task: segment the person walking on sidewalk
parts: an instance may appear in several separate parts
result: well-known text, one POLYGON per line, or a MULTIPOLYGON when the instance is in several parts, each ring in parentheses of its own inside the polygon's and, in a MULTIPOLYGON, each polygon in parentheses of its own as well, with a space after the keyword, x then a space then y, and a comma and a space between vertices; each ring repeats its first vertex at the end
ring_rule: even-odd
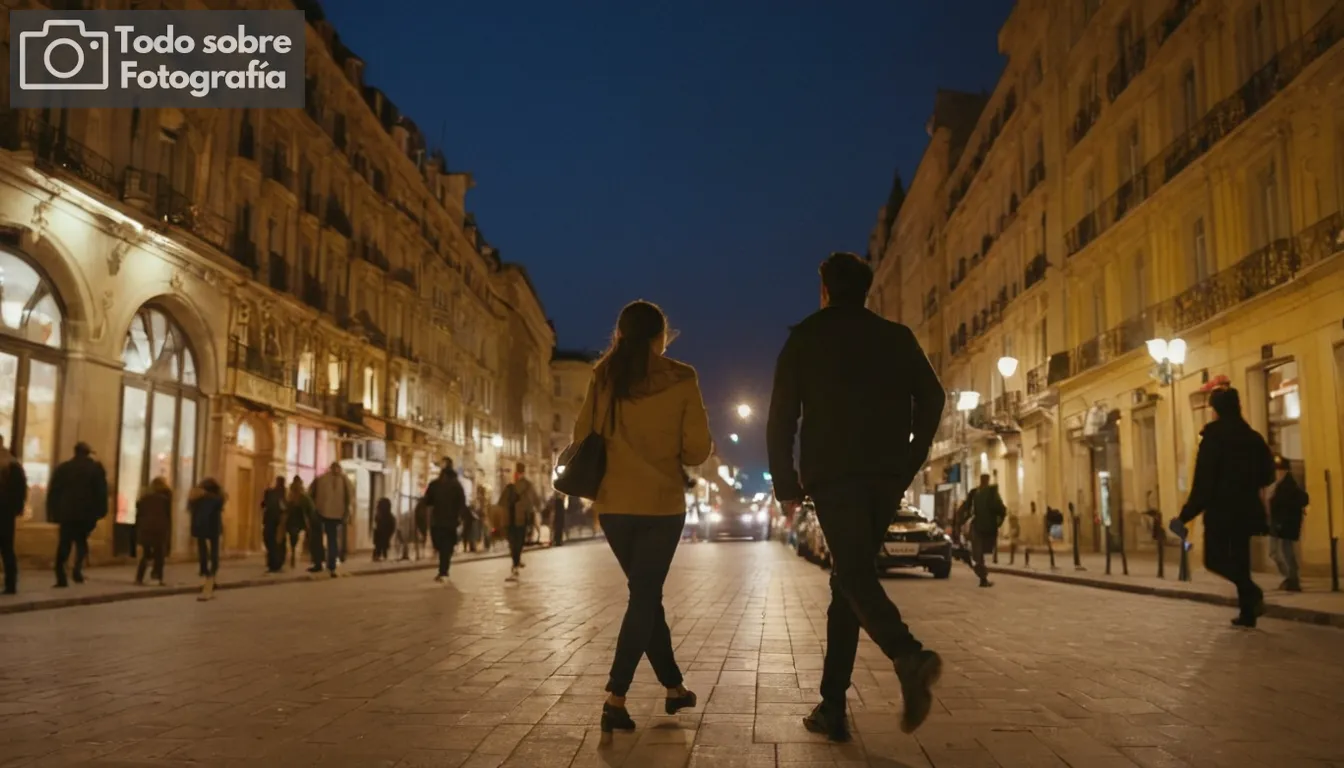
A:
POLYGON ((665 356, 669 333, 663 310, 651 303, 638 300, 622 308, 610 348, 596 366, 571 436, 576 444, 595 432, 606 437, 606 468, 593 503, 609 545, 627 579, 629 596, 606 686, 608 696, 602 708, 600 730, 605 734, 636 729, 625 702, 641 657, 647 656, 660 685, 665 688, 664 711, 670 715, 697 705, 697 696, 685 688, 662 603, 663 590, 685 523, 684 465, 702 465, 714 450, 696 369, 665 356))
POLYGON ((821 684, 822 702, 803 721, 807 729, 841 742, 849 738, 846 705, 861 626, 894 664, 905 701, 901 729, 911 733, 926 720, 932 705, 931 689, 941 674, 941 657, 921 646, 880 584, 875 561, 903 495, 927 459, 947 398, 936 374, 910 328, 884 319, 864 307, 874 275, 866 262, 852 253, 835 253, 820 265, 822 308, 793 327, 777 361, 767 427, 768 458, 776 496, 781 502, 801 502, 810 495, 832 557, 831 598, 827 622, 827 649, 821 684), (800 461, 795 469, 794 449, 801 416, 800 461))
POLYGON ((1301 592, 1296 545, 1300 537, 1306 507, 1309 503, 1309 495, 1302 489, 1291 472, 1289 461, 1283 457, 1277 457, 1276 462, 1277 479, 1270 496, 1271 553, 1284 579, 1280 586, 1281 590, 1301 592))
POLYGON ((76 583, 83 583, 83 567, 88 557, 88 538, 100 520, 106 515, 108 504, 108 488, 105 468, 96 459, 91 448, 85 442, 78 442, 74 450, 74 457, 60 464, 52 474, 47 500, 48 519, 58 524, 58 544, 55 564, 56 588, 68 587, 65 570, 72 546, 75 554, 72 577, 76 583))
POLYGON ((155 477, 136 502, 136 540, 142 551, 135 580, 137 586, 143 586, 146 571, 152 565, 150 576, 161 586, 165 586, 164 564, 171 531, 173 496, 171 487, 165 477, 161 475, 155 477))
POLYGON ((454 468, 452 460, 445 458, 440 475, 426 488, 425 499, 430 508, 430 531, 433 545, 438 553, 439 568, 435 581, 441 584, 448 579, 451 559, 458 542, 458 526, 468 519, 469 513, 464 489, 454 468))
MULTIPOLYGON (((297 568, 297 555, 300 536, 311 530, 312 519, 315 513, 311 499, 307 494, 301 477, 296 475, 290 484, 284 505, 285 515, 284 527, 288 537, 290 569, 297 568)), ((321 561, 319 556, 315 561, 321 561)))
POLYGON ((990 475, 980 474, 979 485, 969 497, 971 518, 969 522, 973 566, 981 587, 991 587, 986 562, 986 556, 994 551, 997 545, 998 533, 1006 518, 1006 507, 999 493, 998 485, 992 485, 990 475))
MULTIPOLYGON (((354 490, 338 462, 333 462, 326 473, 319 477, 313 484, 313 500, 325 542, 326 566, 331 577, 337 577, 337 567, 342 548, 339 540, 344 525, 353 516, 354 490)), ((320 562, 312 571, 321 572, 320 562)))
POLYGON ((1186 538, 1190 521, 1204 513, 1205 567, 1236 586, 1240 614, 1231 622, 1236 627, 1254 628, 1264 609, 1263 592, 1251 577, 1250 537, 1268 533, 1268 520, 1260 492, 1275 480, 1273 459, 1264 438, 1245 421, 1241 413, 1239 392, 1229 387, 1215 390, 1208 398, 1216 418, 1203 429, 1196 459, 1193 483, 1187 500, 1179 516, 1171 521, 1170 530, 1182 539, 1186 538))
POLYGON ((191 534, 197 541, 199 569, 202 580, 202 589, 198 599, 203 601, 212 599, 219 567, 219 549, 222 530, 222 517, 226 496, 216 480, 206 477, 189 494, 188 508, 191 521, 191 534))
POLYGON ((273 486, 264 493, 261 504, 262 512, 262 535, 267 564, 266 573, 273 574, 282 572, 285 556, 285 535, 281 528, 285 510, 286 485, 283 476, 277 476, 273 486))
POLYGON ((566 495, 556 492, 552 500, 552 545, 557 547, 563 545, 566 526, 566 495))
POLYGON ((377 501, 374 523, 374 547, 373 558, 375 562, 387 560, 392 540, 396 530, 397 522, 392 510, 392 502, 386 497, 382 497, 377 501))
POLYGON ((28 494, 28 484, 26 474, 21 462, 5 447, 3 436, 0 436, 0 558, 3 562, 4 576, 4 594, 10 595, 17 594, 18 564, 15 549, 16 519, 23 514, 28 494))
POLYGON ((518 462, 515 467, 514 481, 505 487, 498 503, 504 511, 507 540, 512 560, 512 569, 508 581, 517 581, 523 564, 521 558, 528 530, 542 504, 535 487, 526 475, 526 465, 522 462, 518 462))

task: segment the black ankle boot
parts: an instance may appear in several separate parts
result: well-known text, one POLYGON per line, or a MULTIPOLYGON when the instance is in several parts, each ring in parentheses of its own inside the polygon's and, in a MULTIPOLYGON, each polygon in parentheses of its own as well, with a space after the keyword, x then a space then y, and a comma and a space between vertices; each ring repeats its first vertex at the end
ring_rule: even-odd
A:
POLYGON ((694 708, 697 704, 697 699, 696 694, 692 691, 686 690, 683 694, 673 697, 667 697, 665 700, 665 711, 667 715, 676 715, 680 710, 694 708))
POLYGON ((637 727, 624 706, 618 707, 604 703, 601 716, 600 727, 602 733, 611 733, 615 731, 634 731, 637 727))

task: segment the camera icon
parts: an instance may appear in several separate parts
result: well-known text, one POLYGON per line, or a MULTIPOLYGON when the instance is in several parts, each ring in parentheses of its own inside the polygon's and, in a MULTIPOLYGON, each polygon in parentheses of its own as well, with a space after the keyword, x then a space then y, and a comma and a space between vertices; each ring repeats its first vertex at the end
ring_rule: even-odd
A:
POLYGON ((19 43, 19 86, 21 90, 44 91, 66 90, 93 91, 109 89, 109 34, 105 32, 87 30, 84 21, 71 19, 51 19, 44 22, 42 31, 21 31, 19 43))

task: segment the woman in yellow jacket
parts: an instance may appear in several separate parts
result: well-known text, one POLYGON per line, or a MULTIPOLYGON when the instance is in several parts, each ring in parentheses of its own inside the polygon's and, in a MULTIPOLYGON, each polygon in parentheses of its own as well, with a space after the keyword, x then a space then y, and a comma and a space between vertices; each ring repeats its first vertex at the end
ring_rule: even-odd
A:
POLYGON ((624 701, 641 657, 646 655, 666 692, 665 711, 670 714, 696 705, 696 695, 686 689, 675 656, 662 602, 662 589, 684 527, 685 507, 684 467, 701 465, 713 452, 708 421, 695 369, 664 356, 668 340, 666 317, 656 305, 638 300, 621 311, 611 347, 598 364, 573 432, 576 443, 593 431, 605 435, 607 458, 605 474, 593 505, 608 543, 627 577, 629 596, 606 689, 609 694, 601 716, 601 732, 635 729, 624 701))

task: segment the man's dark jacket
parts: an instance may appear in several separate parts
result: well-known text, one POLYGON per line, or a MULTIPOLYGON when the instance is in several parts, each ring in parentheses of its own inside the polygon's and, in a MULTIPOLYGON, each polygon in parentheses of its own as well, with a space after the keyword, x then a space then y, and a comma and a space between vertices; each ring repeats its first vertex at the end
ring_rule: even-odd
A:
POLYGON ((1197 454, 1192 488, 1180 515, 1181 520, 1188 523, 1202 512, 1205 516, 1205 529, 1215 529, 1223 533, 1237 535, 1262 535, 1268 532, 1266 514, 1259 492, 1274 481, 1275 473, 1272 456, 1263 437, 1241 418, 1219 418, 1204 427, 1197 454))
POLYGON ((1270 505, 1271 533, 1275 536, 1284 540, 1295 541, 1300 538, 1305 508, 1309 503, 1309 496, 1290 472, 1276 486, 1271 497, 1270 505))
POLYGON ((50 522, 71 524, 80 523, 91 525, 106 516, 108 505, 108 486, 105 470, 101 464, 90 456, 76 456, 58 465, 51 478, 47 500, 48 518, 50 522))
POLYGON ((814 313, 792 329, 777 362, 767 430, 769 463, 778 499, 792 501, 829 484, 855 479, 873 479, 892 483, 892 487, 906 488, 927 458, 947 399, 936 374, 909 327, 887 320, 861 306, 832 306, 814 313), (798 471, 794 466, 794 444, 800 415, 802 419, 798 471))
POLYGON ((461 521, 466 518, 468 511, 464 490, 455 471, 445 470, 427 487, 426 500, 431 510, 430 523, 431 528, 449 528, 455 530, 461 521))

